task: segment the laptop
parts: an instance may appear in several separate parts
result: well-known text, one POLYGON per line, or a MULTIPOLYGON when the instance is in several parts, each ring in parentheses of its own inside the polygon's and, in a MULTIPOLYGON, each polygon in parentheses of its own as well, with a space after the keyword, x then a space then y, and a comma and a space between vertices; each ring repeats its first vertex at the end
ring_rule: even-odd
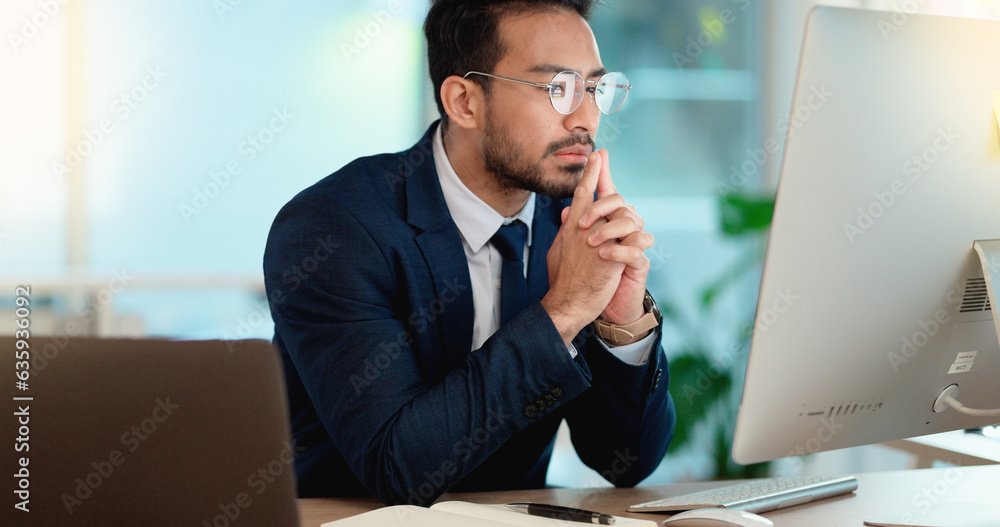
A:
POLYGON ((0 363, 4 388, 0 426, 4 444, 0 462, 2 478, 0 524, 15 526, 131 526, 178 525, 220 527, 295 526, 299 525, 294 478, 294 448, 291 442, 284 384, 279 359, 269 342, 263 340, 219 341, 114 340, 77 337, 31 338, 28 380, 16 378, 25 365, 16 363, 16 339, 0 336, 4 358, 0 363))

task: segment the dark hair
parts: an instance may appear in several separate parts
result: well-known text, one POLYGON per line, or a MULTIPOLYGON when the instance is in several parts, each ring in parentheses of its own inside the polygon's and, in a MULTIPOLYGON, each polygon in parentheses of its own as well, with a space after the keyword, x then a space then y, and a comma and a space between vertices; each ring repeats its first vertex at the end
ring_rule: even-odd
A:
MULTIPOLYGON (((447 126, 448 118, 441 99, 440 90, 445 78, 454 75, 462 76, 471 71, 491 73, 506 51, 498 31, 499 23, 504 16, 535 11, 572 10, 587 20, 595 0, 434 0, 424 23, 424 31, 427 42, 429 71, 434 91, 434 96, 443 125, 447 126)), ((488 77, 473 76, 488 95, 490 85, 488 77)))

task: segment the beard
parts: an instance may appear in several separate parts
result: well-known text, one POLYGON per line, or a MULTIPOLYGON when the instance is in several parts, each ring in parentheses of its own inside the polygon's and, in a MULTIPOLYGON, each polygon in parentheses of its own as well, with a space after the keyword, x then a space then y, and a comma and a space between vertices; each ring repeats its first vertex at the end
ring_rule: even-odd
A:
POLYGON ((559 167, 559 177, 546 178, 543 166, 543 160, 553 153, 561 149, 579 144, 594 146, 593 138, 588 134, 574 134, 564 139, 549 144, 541 158, 535 162, 526 161, 524 150, 514 139, 508 129, 499 127, 495 121, 487 116, 483 142, 483 157, 485 169, 494 175, 497 183, 503 190, 525 190, 559 199, 571 198, 583 172, 586 165, 563 165, 559 167))

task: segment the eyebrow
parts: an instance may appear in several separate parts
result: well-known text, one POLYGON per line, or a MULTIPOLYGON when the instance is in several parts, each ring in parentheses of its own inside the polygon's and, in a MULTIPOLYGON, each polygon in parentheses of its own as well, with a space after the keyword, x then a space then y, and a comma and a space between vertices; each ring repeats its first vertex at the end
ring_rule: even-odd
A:
MULTIPOLYGON (((569 67, 561 65, 548 63, 533 66, 527 71, 535 73, 552 73, 553 75, 568 70, 572 71, 573 69, 569 67)), ((607 73, 606 68, 602 67, 591 71, 585 78, 597 77, 607 73)))

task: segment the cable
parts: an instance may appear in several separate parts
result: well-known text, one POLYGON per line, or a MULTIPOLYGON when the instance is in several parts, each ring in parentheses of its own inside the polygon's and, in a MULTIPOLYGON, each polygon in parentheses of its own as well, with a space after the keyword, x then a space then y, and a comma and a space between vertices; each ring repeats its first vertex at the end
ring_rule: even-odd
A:
POLYGON ((983 417, 1000 416, 1000 409, 988 409, 990 410, 968 408, 952 396, 946 395, 940 400, 946 405, 959 412, 967 415, 983 417))

